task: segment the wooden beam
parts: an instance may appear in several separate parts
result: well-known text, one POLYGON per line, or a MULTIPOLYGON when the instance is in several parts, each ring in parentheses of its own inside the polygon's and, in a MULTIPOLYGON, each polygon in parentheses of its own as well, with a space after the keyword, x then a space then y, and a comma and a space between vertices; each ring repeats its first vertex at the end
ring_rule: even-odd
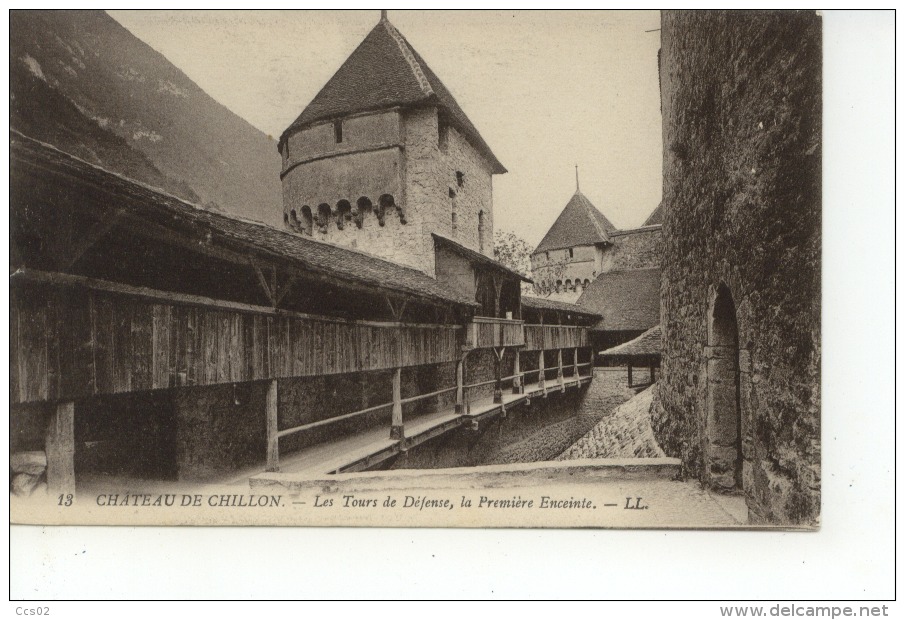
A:
POLYGON ((503 401, 502 396, 502 360, 505 353, 505 347, 499 349, 495 348, 493 349, 496 357, 495 366, 495 380, 493 398, 493 402, 500 405, 503 401))
MULTIPOLYGON (((155 223, 143 220, 127 213, 122 218, 123 225, 131 232, 139 236, 179 247, 236 265, 247 266, 249 262, 249 255, 246 247, 242 247, 244 242, 225 239, 216 240, 209 234, 202 238, 196 234, 178 232, 155 223), (239 250, 230 249, 232 245, 239 246, 239 250)), ((376 296, 381 290, 380 285, 360 282, 351 279, 347 279, 343 276, 307 265, 303 267, 287 267, 282 268, 285 272, 304 280, 311 280, 331 285, 336 287, 365 292, 376 296)), ((276 255, 271 252, 262 251, 255 256, 260 265, 267 265, 274 261, 286 262, 290 259, 276 255)), ((418 295, 399 292, 394 295, 404 299, 411 298, 429 300, 418 295)), ((454 302, 430 298, 430 303, 446 305, 454 302)))
POLYGON ((440 325, 425 323, 405 323, 349 319, 318 315, 287 310, 279 310, 269 307, 217 299, 195 295, 179 293, 130 285, 77 275, 28 269, 19 269, 9 276, 11 281, 25 281, 67 286, 80 286, 95 290, 138 297, 149 300, 235 311, 271 316, 282 316, 343 324, 379 327, 409 327, 436 328, 457 330, 462 329, 462 325, 440 325))
POLYGON ((51 413, 45 437, 45 449, 47 461, 46 475, 47 479, 48 491, 51 495, 75 495, 75 481, 74 458, 75 449, 74 428, 74 402, 64 402, 58 404, 51 413))
POLYGON ((503 282, 502 277, 497 275, 498 274, 493 274, 492 277, 493 282, 495 291, 495 296, 494 317, 500 317, 501 307, 501 293, 503 282))
POLYGON ((249 258, 249 262, 255 271, 259 283, 264 292, 267 299, 271 302, 271 306, 275 308, 276 304, 274 292, 267 280, 260 265, 252 258, 249 258))
POLYGON ((266 471, 271 472, 276 472, 280 471, 279 462, 279 441, 278 418, 278 383, 276 379, 272 379, 269 384, 266 396, 265 407, 267 446, 266 471))
POLYGON ((557 376, 561 391, 564 392, 565 390, 564 373, 563 363, 562 348, 557 349, 557 357, 558 369, 557 376))
POLYGON ((94 245, 120 222, 125 212, 121 209, 117 210, 111 209, 105 213, 101 220, 95 224, 77 240, 70 240, 63 256, 58 257, 57 268, 63 271, 67 271, 94 245))
POLYGON ((394 440, 403 440, 405 436, 404 431, 404 427, 401 397, 401 368, 396 368, 392 377, 392 423, 390 434, 390 438, 394 440))
POLYGON ((274 307, 277 307, 282 301, 298 279, 298 275, 292 274, 289 278, 283 285, 283 286, 279 288, 274 301, 274 307))
POLYGON ((384 295, 384 298, 389 308, 394 321, 400 322, 408 300, 404 298, 398 300, 395 306, 389 295, 384 295))
POLYGON ((628 364, 628 387, 633 387, 632 372, 632 365, 630 361, 628 364))
POLYGON ((540 349, 538 358, 539 378, 539 387, 541 390, 543 395, 546 396, 545 375, 545 349, 540 349))
POLYGON ((462 355, 457 363, 456 370, 456 388, 455 413, 459 414, 464 413, 464 366, 467 353, 462 355))
POLYGON ((516 347, 513 354, 515 354, 514 361, 512 392, 514 394, 521 394, 525 392, 522 385, 522 378, 520 368, 520 350, 516 347))

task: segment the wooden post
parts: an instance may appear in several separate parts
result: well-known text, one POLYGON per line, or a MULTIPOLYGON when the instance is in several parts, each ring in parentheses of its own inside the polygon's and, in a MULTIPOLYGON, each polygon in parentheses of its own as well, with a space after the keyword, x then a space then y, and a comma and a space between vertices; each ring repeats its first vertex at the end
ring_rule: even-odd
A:
POLYGON ((51 414, 45 438, 45 447, 47 463, 46 474, 49 493, 53 495, 62 494, 66 495, 75 493, 74 455, 75 450, 74 429, 74 402, 64 402, 57 405, 55 409, 51 414))
POLYGON ((523 390, 520 369, 520 352, 517 348, 514 350, 515 356, 513 373, 514 377, 512 387, 513 394, 522 394, 523 390))
POLYGON ((630 361, 628 364, 628 387, 632 387, 632 365, 630 361))
POLYGON ((563 363, 562 348, 557 349, 557 355, 558 371, 557 375, 560 388, 561 392, 565 392, 564 372, 563 363))
POLYGON ((539 350, 538 367, 539 387, 544 396, 546 396, 545 379, 545 350, 539 350))
POLYGON ((460 414, 464 412, 464 366, 465 356, 462 356, 457 363, 456 372, 456 380, 455 413, 460 414))
POLYGON ((392 422, 390 438, 396 440, 400 440, 404 439, 404 430, 402 409, 401 396, 401 368, 396 368, 393 374, 392 387, 392 422))
POLYGON ((496 357, 495 374, 495 383, 493 399, 493 404, 499 404, 503 402, 502 395, 502 359, 505 352, 505 348, 499 349, 499 353, 495 347, 494 352, 496 357))
POLYGON ((579 351, 577 347, 574 349, 573 366, 573 372, 576 379, 580 378, 579 372, 578 359, 578 355, 579 351))
POLYGON ((655 368, 653 363, 651 363, 650 368, 650 382, 652 385, 655 381, 655 368))
POLYGON ((267 390, 265 409, 266 421, 267 449, 266 471, 271 472, 280 472, 279 463, 278 411, 278 384, 276 379, 272 379, 267 390))

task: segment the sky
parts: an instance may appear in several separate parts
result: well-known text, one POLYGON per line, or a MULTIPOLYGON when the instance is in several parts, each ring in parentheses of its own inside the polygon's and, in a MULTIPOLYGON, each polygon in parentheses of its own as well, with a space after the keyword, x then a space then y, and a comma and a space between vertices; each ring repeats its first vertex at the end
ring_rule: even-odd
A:
MULTIPOLYGON (((496 230, 510 231, 536 246, 576 189, 575 165, 579 172, 581 190, 619 229, 639 226, 660 202, 662 185, 662 145, 657 64, 659 13, 655 11, 621 12, 595 11, 390 11, 389 18, 449 89, 509 172, 494 177, 494 222, 496 230)), ((378 21, 379 10, 360 11, 177 11, 110 11, 111 16, 169 60, 218 101, 268 135, 277 137, 300 113, 378 21)))

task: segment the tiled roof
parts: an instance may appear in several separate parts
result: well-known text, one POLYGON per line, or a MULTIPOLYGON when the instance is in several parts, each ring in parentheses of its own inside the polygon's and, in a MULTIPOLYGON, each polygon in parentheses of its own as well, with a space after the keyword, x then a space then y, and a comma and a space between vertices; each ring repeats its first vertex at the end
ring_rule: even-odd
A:
POLYGON ((657 224, 663 224, 663 211, 664 209, 662 201, 658 206, 648 217, 644 222, 643 226, 647 226, 657 224))
POLYGON ((576 304, 598 313, 604 317, 593 329, 607 331, 622 331, 645 330, 660 323, 660 268, 642 269, 605 272, 597 277, 586 289, 576 304))
POLYGON ((660 325, 656 325, 639 336, 632 340, 601 352, 600 355, 607 357, 621 357, 625 358, 640 357, 660 357, 662 348, 661 329, 660 325))
POLYGON ((574 304, 547 299, 523 295, 521 299, 524 307, 542 310, 560 311, 590 317, 597 317, 601 316, 600 314, 574 304))
POLYGON ((616 230, 615 226, 578 190, 574 194, 533 253, 584 245, 591 245, 610 241, 608 233, 616 230))
POLYGON ((505 273, 528 283, 534 282, 527 277, 513 270, 499 262, 443 236, 435 233, 431 233, 436 243, 447 247, 474 262, 505 273))
POLYGON ((13 170, 27 164, 42 171, 75 178, 114 193, 125 200, 116 202, 133 215, 175 229, 190 229, 195 235, 199 232, 242 251, 267 254, 276 259, 291 263, 299 269, 331 277, 339 284, 344 281, 442 302, 475 306, 476 302, 455 292, 431 277, 417 270, 386 261, 368 254, 317 241, 263 224, 230 217, 204 209, 71 156, 51 146, 31 139, 11 130, 11 157, 13 170))
POLYGON ((487 157, 495 174, 505 173, 506 169, 499 161, 446 87, 409 43, 387 19, 383 17, 280 138, 281 144, 293 130, 318 122, 351 114, 400 106, 404 107, 432 103, 438 106, 449 122, 458 128, 473 145, 487 157))

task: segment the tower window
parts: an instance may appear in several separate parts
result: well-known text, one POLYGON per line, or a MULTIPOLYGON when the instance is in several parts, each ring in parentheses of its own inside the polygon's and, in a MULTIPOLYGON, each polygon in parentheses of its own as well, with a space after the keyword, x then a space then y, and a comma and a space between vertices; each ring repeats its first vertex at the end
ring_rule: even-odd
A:
POLYGON ((456 178, 457 184, 460 188, 464 186, 465 179, 465 175, 464 173, 460 171, 456 171, 456 178))
POLYGON ((338 144, 343 142, 343 133, 342 120, 335 120, 333 123, 334 141, 338 144))
POLYGON ((569 251, 569 258, 574 258, 574 252, 573 248, 569 248, 568 253, 569 251))

